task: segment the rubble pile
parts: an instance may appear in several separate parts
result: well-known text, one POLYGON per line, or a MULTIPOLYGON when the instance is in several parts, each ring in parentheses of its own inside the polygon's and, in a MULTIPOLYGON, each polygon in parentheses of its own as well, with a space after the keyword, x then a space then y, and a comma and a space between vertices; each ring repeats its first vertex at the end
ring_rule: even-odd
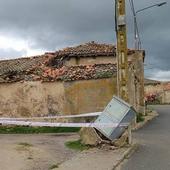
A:
POLYGON ((64 66, 58 69, 59 68, 52 68, 46 67, 38 71, 42 73, 41 77, 37 77, 41 75, 36 74, 37 70, 34 70, 31 75, 35 75, 33 76, 33 80, 39 80, 41 79, 43 81, 59 81, 59 80, 63 81, 67 81, 84 80, 94 79, 103 78, 108 78, 112 76, 116 73, 116 66, 112 64, 94 64, 96 65, 91 65, 73 66, 64 66))
POLYGON ((0 77, 0 82, 8 82, 27 81, 40 81, 44 82, 57 81, 67 81, 84 80, 95 79, 104 78, 108 78, 112 76, 116 73, 116 66, 113 64, 94 64, 96 65, 92 65, 72 66, 64 66, 60 68, 56 68, 50 67, 44 66, 46 65, 35 66, 22 72, 9 72, 8 74, 2 75, 0 77))
POLYGON ((112 64, 94 64, 96 65, 79 66, 77 66, 67 67, 65 72, 63 76, 63 80, 66 81, 84 80, 92 79, 107 78, 108 78, 112 76, 116 73, 116 66, 112 64))

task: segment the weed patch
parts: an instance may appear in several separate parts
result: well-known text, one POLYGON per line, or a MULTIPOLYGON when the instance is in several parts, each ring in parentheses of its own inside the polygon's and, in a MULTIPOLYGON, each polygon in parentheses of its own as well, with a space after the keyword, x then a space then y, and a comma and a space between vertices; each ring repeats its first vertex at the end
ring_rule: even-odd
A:
POLYGON ((20 142, 22 143, 18 143, 17 146, 16 150, 19 151, 29 151, 32 146, 33 148, 33 145, 25 142, 20 142))
POLYGON ((56 168, 59 168, 59 165, 57 164, 53 164, 55 165, 51 165, 49 168, 49 170, 52 170, 56 168))
POLYGON ((18 143, 18 145, 25 147, 32 147, 34 145, 24 142, 20 142, 22 143, 18 143))
POLYGON ((78 140, 74 141, 69 141, 65 143, 65 147, 66 145, 69 149, 78 150, 76 151, 81 151, 89 149, 89 146, 85 145, 81 143, 81 140, 78 140))
POLYGON ((77 132, 81 129, 79 128, 69 128, 61 127, 57 128, 53 127, 37 127, 21 126, 0 126, 0 134, 31 134, 46 133, 72 133, 77 132))
POLYGON ((138 113, 137 116, 137 123, 142 122, 145 120, 144 115, 143 117, 142 113, 138 113))

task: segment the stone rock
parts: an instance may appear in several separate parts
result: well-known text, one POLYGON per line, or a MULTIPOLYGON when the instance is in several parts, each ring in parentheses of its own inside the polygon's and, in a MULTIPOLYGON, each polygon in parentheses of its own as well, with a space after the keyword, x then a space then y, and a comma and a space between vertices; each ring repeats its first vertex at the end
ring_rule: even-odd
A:
POLYGON ((113 145, 116 147, 120 147, 119 148, 124 146, 127 145, 128 137, 128 135, 127 130, 120 138, 113 141, 113 145))
POLYGON ((101 143, 101 139, 100 138, 96 132, 94 128, 82 128, 79 133, 80 133, 80 137, 83 144, 87 145, 96 146, 101 143))

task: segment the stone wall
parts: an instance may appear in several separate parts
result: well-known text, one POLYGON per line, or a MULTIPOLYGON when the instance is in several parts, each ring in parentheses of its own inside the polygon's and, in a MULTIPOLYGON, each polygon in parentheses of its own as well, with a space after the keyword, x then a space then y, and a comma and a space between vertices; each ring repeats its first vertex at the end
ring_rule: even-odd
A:
POLYGON ((34 82, 14 83, 6 84, 0 84, 0 116, 20 117, 25 116, 27 117, 32 116, 43 116, 47 115, 68 114, 75 114, 102 111, 106 106, 116 92, 116 78, 115 77, 107 79, 91 80, 87 80, 68 82, 52 82, 48 83, 34 82))
POLYGON ((62 83, 58 82, 52 83, 30 82, 23 82, 25 83, 20 83, 0 84, 0 116, 15 116, 13 117, 20 116, 38 116, 52 114, 58 114, 63 112, 64 102, 64 88, 62 83))
POLYGON ((129 103, 134 106, 135 110, 137 107, 137 105, 136 100, 137 102, 136 97, 136 89, 137 91, 135 81, 135 76, 132 68, 129 68, 128 78, 129 82, 128 80, 128 86, 130 98, 129 99, 129 103))
POLYGON ((135 90, 136 100, 135 98, 136 104, 136 110, 139 112, 144 113, 144 57, 142 52, 138 51, 134 54, 133 54, 132 58, 131 62, 132 61, 134 75, 135 77, 135 90))
POLYGON ((114 63, 116 63, 116 57, 112 56, 98 56, 94 57, 83 57, 79 58, 77 57, 73 57, 66 61, 65 65, 70 66, 85 65, 101 64, 114 63))
POLYGON ((112 77, 114 78, 105 79, 91 80, 86 80, 70 82, 71 83, 68 82, 64 83, 65 91, 65 96, 66 100, 65 107, 65 111, 64 109, 65 114, 72 114, 87 113, 92 112, 103 111, 103 110, 111 99, 112 99, 113 95, 116 95, 116 77, 112 77))
POLYGON ((162 95, 162 103, 166 104, 170 104, 170 90, 166 90, 168 91, 164 91, 162 95))
MULTIPOLYGON (((117 92, 116 83, 116 75, 111 78, 100 79, 94 80, 86 80, 67 82, 51 82, 47 83, 35 82, 13 83, 7 84, 0 84, 0 116, 22 117, 36 116, 54 115, 61 114, 76 114, 93 112, 102 111, 117 92)), ((129 92, 132 97, 130 103, 134 106, 135 97, 134 92, 134 80, 133 75, 130 79, 129 89, 130 87, 129 92)))

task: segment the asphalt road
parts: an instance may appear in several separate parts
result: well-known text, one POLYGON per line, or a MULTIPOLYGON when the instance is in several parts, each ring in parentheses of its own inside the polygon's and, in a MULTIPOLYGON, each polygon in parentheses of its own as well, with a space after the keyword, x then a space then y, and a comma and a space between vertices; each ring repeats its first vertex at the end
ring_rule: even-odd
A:
POLYGON ((136 152, 122 165, 121 169, 124 170, 170 170, 170 106, 154 106, 155 110, 157 110, 160 115, 160 116, 155 119, 150 123, 141 129, 136 132, 135 132, 134 136, 139 142, 139 146, 136 152))

